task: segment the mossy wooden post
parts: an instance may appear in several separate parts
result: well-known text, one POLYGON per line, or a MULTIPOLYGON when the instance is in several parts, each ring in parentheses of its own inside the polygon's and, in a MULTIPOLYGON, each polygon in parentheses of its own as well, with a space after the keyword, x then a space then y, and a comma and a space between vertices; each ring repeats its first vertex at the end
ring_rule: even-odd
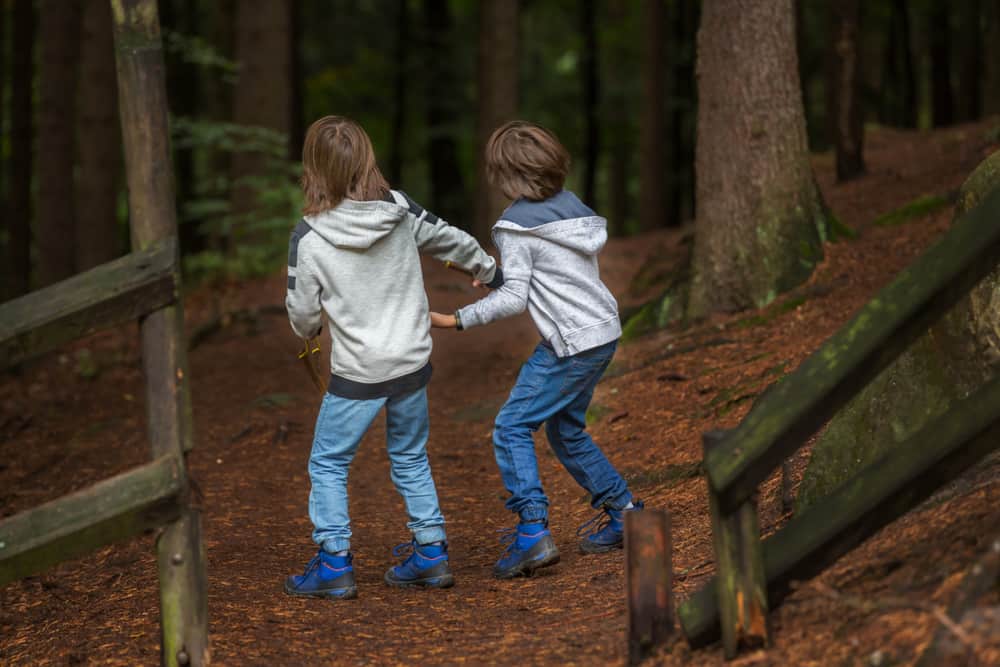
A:
MULTIPOLYGON (((741 646, 751 647, 766 646, 770 643, 767 593, 760 536, 756 494, 740 503, 734 511, 727 513, 721 509, 718 494, 709 486, 709 500, 717 571, 719 584, 716 588, 725 658, 735 658, 741 646)), ((728 432, 713 431, 703 435, 703 445, 706 462, 710 450, 720 445, 728 432)))
POLYGON ((626 587, 628 602, 628 630, 629 664, 637 664, 658 647, 664 644, 673 633, 672 574, 672 548, 668 512, 653 509, 642 512, 629 512, 625 514, 626 587))
MULTIPOLYGON (((169 236, 177 236, 163 59, 156 0, 112 0, 122 133, 126 160, 132 249, 138 251, 169 236)), ((205 561, 198 509, 183 501, 179 519, 167 525, 157 541, 161 594, 162 662, 167 665, 203 665, 209 663, 205 561)), ((145 376, 148 429, 154 458, 171 452, 180 455, 191 448, 191 418, 181 301, 141 319, 143 367, 145 376)), ((190 496, 185 475, 185 493, 190 496)))

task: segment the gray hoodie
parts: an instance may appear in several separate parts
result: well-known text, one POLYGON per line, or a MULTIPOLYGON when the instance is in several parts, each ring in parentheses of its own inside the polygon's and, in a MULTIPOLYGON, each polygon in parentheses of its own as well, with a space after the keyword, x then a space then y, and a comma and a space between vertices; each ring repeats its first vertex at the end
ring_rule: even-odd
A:
POLYGON ((544 201, 517 200, 503 213, 493 229, 493 239, 501 254, 504 284, 479 301, 459 310, 457 314, 463 328, 481 325, 528 310, 542 337, 560 357, 574 355, 617 339, 622 335, 616 300, 600 279, 597 255, 607 241, 606 220, 584 205, 572 192, 565 190, 544 201))
POLYGON ((400 192, 392 191, 385 201, 344 201, 334 209, 304 218, 292 232, 289 248, 286 306, 293 331, 302 338, 317 336, 322 326, 321 312, 326 312, 331 338, 331 371, 330 392, 347 398, 366 399, 407 393, 425 385, 430 377, 429 359, 431 351, 430 322, 419 257, 420 250, 469 270, 477 279, 499 287, 504 279, 494 259, 485 253, 473 237, 437 218, 400 192))

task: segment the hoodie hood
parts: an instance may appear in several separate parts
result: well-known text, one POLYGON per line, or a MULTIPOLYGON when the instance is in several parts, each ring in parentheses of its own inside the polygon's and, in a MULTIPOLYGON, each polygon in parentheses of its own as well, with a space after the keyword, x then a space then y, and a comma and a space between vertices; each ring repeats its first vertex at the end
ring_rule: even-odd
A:
POLYGON ((310 227, 322 238, 336 247, 359 250, 367 249, 392 232, 396 225, 404 220, 408 209, 394 202, 380 201, 364 201, 344 200, 336 208, 305 218, 310 227))
POLYGON ((519 199, 506 209, 494 227, 494 231, 505 230, 540 237, 587 255, 596 255, 604 246, 607 240, 607 221, 588 207, 572 192, 563 190, 547 200, 537 201, 519 199))

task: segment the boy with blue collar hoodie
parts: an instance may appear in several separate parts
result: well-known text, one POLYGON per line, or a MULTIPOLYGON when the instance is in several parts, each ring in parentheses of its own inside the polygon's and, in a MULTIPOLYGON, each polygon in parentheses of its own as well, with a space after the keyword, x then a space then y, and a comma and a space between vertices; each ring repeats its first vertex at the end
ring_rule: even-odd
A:
POLYGON ((444 524, 426 451, 429 430, 426 386, 431 377, 429 308, 422 278, 419 253, 426 252, 464 268, 492 288, 502 285, 502 272, 471 236, 437 218, 400 192, 391 190, 379 171, 369 137, 353 120, 331 115, 314 122, 306 134, 303 151, 304 217, 290 237, 286 305, 292 329, 305 340, 319 335, 325 311, 331 339, 331 377, 319 411, 309 463, 310 482, 309 511, 318 552, 301 574, 287 577, 284 590, 291 595, 341 599, 356 597, 347 493, 347 473, 361 439, 381 409, 386 408, 386 434, 392 481, 404 499, 413 540, 394 549, 396 557, 408 551, 408 558, 385 573, 384 580, 389 586, 446 588, 452 585, 444 524))
POLYGON ((503 538, 509 544, 492 571, 500 579, 526 575, 559 561, 559 554, 548 528, 548 499, 541 486, 532 434, 544 423, 552 451, 579 484, 590 493, 592 506, 601 512, 579 529, 581 551, 589 555, 623 547, 624 512, 642 509, 642 503, 633 499, 627 484, 586 432, 585 416, 596 385, 613 356, 622 331, 615 299, 600 279, 597 256, 607 240, 606 221, 563 187, 571 162, 566 150, 549 130, 523 121, 514 121, 497 128, 486 146, 486 168, 489 179, 513 201, 492 229, 504 269, 504 284, 482 299, 449 315, 430 313, 435 327, 468 329, 528 310, 543 339, 521 370, 508 399, 495 420, 493 451, 509 496, 505 507, 519 515, 519 524, 503 538))

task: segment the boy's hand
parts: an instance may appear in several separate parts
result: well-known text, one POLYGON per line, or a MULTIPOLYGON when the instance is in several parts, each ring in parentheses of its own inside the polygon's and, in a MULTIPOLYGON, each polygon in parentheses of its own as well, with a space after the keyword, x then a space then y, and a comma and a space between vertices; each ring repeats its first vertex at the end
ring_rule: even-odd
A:
POLYGON ((446 315, 431 311, 430 315, 432 327, 439 328, 457 328, 457 321, 455 315, 446 315))
POLYGON ((490 287, 484 283, 476 279, 472 280, 472 286, 476 288, 480 288, 486 291, 490 291, 490 287))

